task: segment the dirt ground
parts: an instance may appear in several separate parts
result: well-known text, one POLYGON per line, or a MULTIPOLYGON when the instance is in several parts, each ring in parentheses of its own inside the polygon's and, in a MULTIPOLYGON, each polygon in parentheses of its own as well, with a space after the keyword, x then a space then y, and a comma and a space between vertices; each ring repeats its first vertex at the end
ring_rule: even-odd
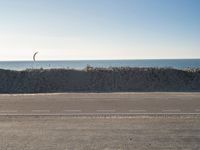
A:
POLYGON ((196 150, 200 149, 200 117, 149 117, 117 118, 100 118, 84 117, 80 118, 60 117, 32 117, 28 116, 20 117, 11 117, 0 116, 0 150, 77 150, 81 149, 86 150, 95 150, 99 149, 110 150, 120 150, 147 149, 145 150, 154 149, 192 149, 196 150))

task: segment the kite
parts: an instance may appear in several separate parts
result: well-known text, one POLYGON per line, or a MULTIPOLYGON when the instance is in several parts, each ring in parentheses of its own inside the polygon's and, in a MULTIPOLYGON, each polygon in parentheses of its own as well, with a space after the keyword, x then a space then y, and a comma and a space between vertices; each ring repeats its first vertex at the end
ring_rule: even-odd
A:
POLYGON ((37 60, 35 59, 37 54, 39 53, 37 51, 35 54, 34 52, 33 59, 34 62, 37 60))

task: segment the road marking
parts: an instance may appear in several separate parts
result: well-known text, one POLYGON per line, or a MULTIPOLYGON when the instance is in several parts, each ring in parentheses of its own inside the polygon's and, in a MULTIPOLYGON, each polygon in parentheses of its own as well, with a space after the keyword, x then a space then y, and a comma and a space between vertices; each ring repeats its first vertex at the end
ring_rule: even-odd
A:
POLYGON ((130 112, 146 112, 146 110, 127 110, 130 112))
MULTIPOLYGON (((144 97, 144 100, 156 100, 160 99, 160 97, 144 97)), ((163 99, 169 99, 167 98, 163 97, 165 98, 163 99)))
POLYGON ((115 112, 115 110, 113 109, 109 109, 111 110, 95 110, 98 112, 115 112))
POLYGON ((19 111, 16 110, 1 110, 0 113, 15 113, 19 111))
POLYGON ((200 116, 200 113, 54 113, 50 114, 40 113, 33 113, 27 114, 19 113, 11 114, 7 113, 9 114, 4 113, 6 114, 0 114, 0 116, 70 116, 79 117, 79 116, 81 117, 98 116, 96 117, 101 116, 107 116, 111 117, 114 116, 118 116, 131 117, 132 114, 133 118, 135 116, 157 116, 161 115, 159 116, 165 115, 163 116, 169 115, 167 116, 180 115, 178 116, 185 115, 196 115, 200 116))
POLYGON ((39 113, 49 113, 51 111, 49 110, 32 110, 32 112, 39 113))
POLYGON ((170 109, 166 110, 163 110, 163 112, 181 112, 181 110, 179 109, 170 109))
POLYGON ((83 112, 80 110, 64 110, 64 112, 83 112))

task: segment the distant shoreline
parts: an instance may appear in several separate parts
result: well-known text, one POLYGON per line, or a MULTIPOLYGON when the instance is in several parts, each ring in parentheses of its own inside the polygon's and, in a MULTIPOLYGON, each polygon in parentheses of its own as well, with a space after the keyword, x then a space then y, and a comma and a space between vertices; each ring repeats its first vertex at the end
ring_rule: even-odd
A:
POLYGON ((200 69, 185 69, 185 70, 169 68, 132 68, 128 67, 104 68, 94 68, 89 66, 86 68, 81 70, 71 69, 29 69, 21 71, 7 70, 0 69, 0 93, 49 93, 78 92, 200 92, 200 69))
POLYGON ((143 67, 145 68, 150 67, 154 67, 163 68, 167 67, 179 69, 194 68, 199 68, 200 66, 200 59, 147 59, 141 60, 143 59, 134 60, 130 60, 126 59, 128 60, 71 60, 55 61, 57 60, 51 61, 35 61, 37 62, 31 61, 0 61, 0 68, 5 69, 22 71, 28 68, 33 69, 38 69, 42 68, 47 69, 54 69, 52 68, 61 69, 59 68, 68 69, 83 69, 88 65, 99 68, 120 67, 143 67))

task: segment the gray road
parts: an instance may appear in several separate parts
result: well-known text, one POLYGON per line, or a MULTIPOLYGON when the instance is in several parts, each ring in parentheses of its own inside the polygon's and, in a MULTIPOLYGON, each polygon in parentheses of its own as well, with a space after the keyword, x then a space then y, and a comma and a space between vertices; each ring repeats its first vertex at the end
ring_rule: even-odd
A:
POLYGON ((200 115, 200 93, 108 93, 89 93, 66 93, 64 94, 38 94, 4 95, 0 95, 0 115, 67 115, 65 116, 78 115, 82 116, 89 115, 166 115, 200 115))

